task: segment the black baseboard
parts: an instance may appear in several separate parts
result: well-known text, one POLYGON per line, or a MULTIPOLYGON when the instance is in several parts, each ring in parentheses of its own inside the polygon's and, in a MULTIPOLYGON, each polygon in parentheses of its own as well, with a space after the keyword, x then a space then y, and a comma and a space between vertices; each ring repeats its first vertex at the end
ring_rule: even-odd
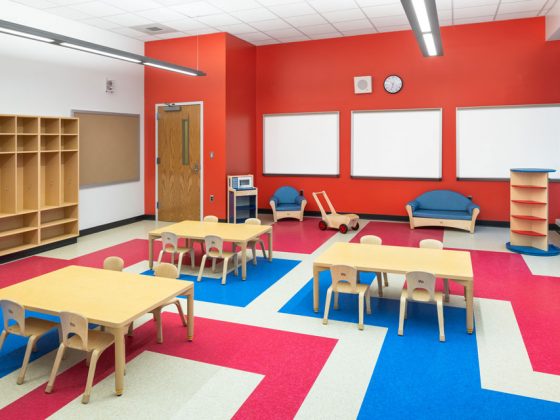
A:
POLYGON ((134 223, 139 221, 148 220, 155 220, 155 215, 140 215, 134 217, 101 225, 86 229, 80 230, 80 237, 89 235, 111 229, 115 228, 134 223))
POLYGON ((76 237, 45 245, 41 245, 30 249, 14 253, 0 257, 0 264, 3 264, 12 261, 28 257, 34 255, 52 250, 61 247, 66 246, 77 243, 77 237, 76 237))

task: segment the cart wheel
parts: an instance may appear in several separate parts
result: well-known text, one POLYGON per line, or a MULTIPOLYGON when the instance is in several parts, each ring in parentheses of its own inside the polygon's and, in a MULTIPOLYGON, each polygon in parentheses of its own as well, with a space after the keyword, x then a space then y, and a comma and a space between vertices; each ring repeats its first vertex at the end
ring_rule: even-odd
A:
POLYGON ((357 223, 351 228, 354 230, 358 230, 359 228, 359 223, 357 223))
POLYGON ((339 232, 344 234, 348 232, 348 226, 345 224, 341 224, 339 227, 339 232))
POLYGON ((319 229, 321 230, 325 230, 327 229, 327 225, 325 221, 321 220, 319 223, 319 229))

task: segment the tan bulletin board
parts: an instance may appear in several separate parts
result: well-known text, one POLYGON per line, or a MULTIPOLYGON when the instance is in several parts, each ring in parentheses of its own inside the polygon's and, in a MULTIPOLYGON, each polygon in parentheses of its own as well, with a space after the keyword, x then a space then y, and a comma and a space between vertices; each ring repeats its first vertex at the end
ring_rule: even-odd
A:
POLYGON ((80 136, 80 186, 90 186, 112 184, 136 181, 140 180, 140 116, 131 114, 121 114, 84 111, 73 111, 74 116, 79 118, 80 136))

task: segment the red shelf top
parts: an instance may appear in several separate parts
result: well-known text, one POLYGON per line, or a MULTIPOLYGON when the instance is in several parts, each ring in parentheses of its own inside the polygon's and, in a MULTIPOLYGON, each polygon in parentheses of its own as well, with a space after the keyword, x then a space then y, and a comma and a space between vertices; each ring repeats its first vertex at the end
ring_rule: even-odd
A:
POLYGON ((535 189, 544 189, 548 188, 546 186, 542 186, 526 185, 512 184, 512 186, 518 188, 535 189))
POLYGON ((522 235, 531 236, 543 237, 547 235, 533 231, 515 230, 511 230, 511 232, 522 235))
POLYGON ((543 205, 547 204, 546 202, 542 202, 530 200, 511 200, 512 202, 517 203, 523 204, 538 205, 543 205))
POLYGON ((536 221, 546 221, 546 219, 544 218, 534 216, 524 215, 512 215, 513 218, 525 220, 536 221))

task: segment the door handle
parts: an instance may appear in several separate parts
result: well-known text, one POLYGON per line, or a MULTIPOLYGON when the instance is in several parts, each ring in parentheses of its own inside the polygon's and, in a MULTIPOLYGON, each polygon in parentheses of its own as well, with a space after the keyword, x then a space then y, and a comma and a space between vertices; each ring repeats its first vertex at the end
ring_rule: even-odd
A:
POLYGON ((197 163, 195 163, 193 169, 194 172, 197 173, 199 172, 199 164, 197 163))

